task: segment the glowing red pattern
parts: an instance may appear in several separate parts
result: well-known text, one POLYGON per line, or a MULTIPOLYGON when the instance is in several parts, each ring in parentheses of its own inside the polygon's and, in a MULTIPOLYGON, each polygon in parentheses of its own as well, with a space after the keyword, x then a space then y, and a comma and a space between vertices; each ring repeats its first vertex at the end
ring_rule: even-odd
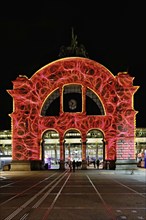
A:
POLYGON ((13 160, 37 160, 41 159, 41 141, 43 132, 48 129, 54 129, 59 132, 60 140, 62 140, 66 131, 70 128, 74 128, 79 130, 84 138, 90 129, 99 129, 103 131, 106 142, 106 159, 114 160, 115 158, 120 159, 135 159, 134 146, 135 118, 136 112, 133 108, 133 96, 138 88, 137 86, 133 86, 133 78, 126 73, 120 72, 117 76, 113 76, 111 72, 102 65, 92 60, 85 58, 73 57, 57 60, 45 66, 39 70, 29 79, 24 76, 18 76, 14 82, 13 80, 13 90, 8 90, 9 94, 13 97, 14 105, 14 110, 11 115, 12 121, 13 160), (45 117, 41 116, 41 109, 47 97, 57 88, 61 88, 66 84, 72 84, 76 83, 89 88, 97 94, 101 101, 104 107, 105 115, 95 116, 86 116, 86 112, 78 113, 65 113, 60 110, 60 116, 45 117), (122 141, 122 147, 118 142, 122 141))

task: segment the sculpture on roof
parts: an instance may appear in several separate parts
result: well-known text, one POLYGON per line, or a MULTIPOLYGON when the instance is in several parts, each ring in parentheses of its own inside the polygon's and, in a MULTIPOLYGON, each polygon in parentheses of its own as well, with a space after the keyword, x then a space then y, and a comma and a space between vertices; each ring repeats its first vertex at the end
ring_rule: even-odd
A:
POLYGON ((73 56, 82 57, 87 57, 87 53, 85 48, 83 44, 80 44, 78 47, 77 35, 74 35, 74 31, 72 27, 72 34, 71 45, 67 47, 65 46, 61 46, 60 51, 58 56, 60 57, 58 58, 69 57, 75 57, 73 56))

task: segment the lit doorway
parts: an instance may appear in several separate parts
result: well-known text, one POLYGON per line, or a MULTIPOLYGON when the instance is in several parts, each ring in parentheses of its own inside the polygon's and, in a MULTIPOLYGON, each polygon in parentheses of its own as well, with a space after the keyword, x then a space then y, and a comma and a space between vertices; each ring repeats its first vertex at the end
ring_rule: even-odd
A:
POLYGON ((99 168, 103 168, 104 154, 103 137, 103 133, 99 130, 97 129, 94 129, 90 130, 87 134, 86 151, 87 164, 89 168, 93 168, 97 166, 96 165, 94 167, 94 163, 95 165, 97 160, 98 158, 100 162, 100 164, 99 168), (95 160, 95 163, 94 162, 95 160))
POLYGON ((67 131, 64 138, 65 142, 65 161, 66 165, 69 161, 71 161, 75 160, 76 162, 78 161, 81 165, 82 157, 82 152, 81 139, 81 135, 79 131, 75 130, 71 130, 67 131))
POLYGON ((59 169, 60 155, 60 148, 59 139, 59 135, 56 131, 52 130, 49 130, 45 132, 43 136, 43 141, 42 152, 43 156, 44 164, 45 169, 59 169))

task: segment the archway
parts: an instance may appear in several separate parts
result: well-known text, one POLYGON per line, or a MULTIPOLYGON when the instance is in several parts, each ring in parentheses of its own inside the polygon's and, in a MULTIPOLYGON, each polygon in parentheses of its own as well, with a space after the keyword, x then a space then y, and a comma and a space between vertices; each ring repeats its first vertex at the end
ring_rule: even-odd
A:
POLYGON ((13 98, 14 108, 14 112, 10 115, 12 119, 12 149, 13 147, 11 170, 17 170, 22 169, 21 162, 26 163, 25 169, 29 169, 31 162, 38 163, 41 159, 41 140, 43 132, 49 129, 57 131, 59 135, 60 151, 60 162, 64 165, 64 132, 72 128, 81 132, 82 136, 82 160, 86 160, 86 132, 89 130, 98 128, 104 132, 105 160, 115 161, 115 157, 117 160, 117 164, 125 166, 129 164, 132 166, 135 161, 135 154, 134 137, 136 127, 135 124, 135 118, 136 112, 133 105, 133 98, 134 94, 138 88, 138 86, 133 86, 133 78, 128 73, 122 72, 118 73, 116 77, 105 67, 97 62, 86 58, 76 57, 70 57, 54 61, 39 70, 29 79, 25 76, 19 76, 13 83, 13 90, 7 90, 13 98), (68 100, 68 89, 75 92, 71 92, 74 97, 68 100), (93 111, 87 111, 88 107, 92 103, 94 107, 93 111), (57 109, 54 115, 54 108, 53 103, 56 103, 57 109), (65 104, 69 107, 68 109, 64 108, 65 104), (72 109, 72 100, 75 104, 72 109), (80 99, 78 99, 76 95, 79 95, 80 99), (46 106, 50 108, 46 111, 46 106), (75 107, 78 106, 79 110, 75 107))
POLYGON ((59 135, 57 131, 53 130, 48 130, 44 132, 42 139, 42 161, 44 165, 45 169, 59 169, 60 155, 60 150, 59 135))
POLYGON ((105 159, 105 150, 103 142, 104 136, 103 132, 98 129, 90 129, 92 130, 88 131, 87 136, 86 150, 86 154, 88 166, 93 167, 95 161, 96 162, 98 158, 99 160, 101 165, 100 168, 103 168, 103 162, 105 159))
POLYGON ((81 136, 80 132, 74 129, 72 129, 68 130, 65 134, 64 138, 65 142, 65 162, 71 161, 75 160, 76 163, 77 161, 81 163, 82 161, 82 149, 81 140, 81 136))

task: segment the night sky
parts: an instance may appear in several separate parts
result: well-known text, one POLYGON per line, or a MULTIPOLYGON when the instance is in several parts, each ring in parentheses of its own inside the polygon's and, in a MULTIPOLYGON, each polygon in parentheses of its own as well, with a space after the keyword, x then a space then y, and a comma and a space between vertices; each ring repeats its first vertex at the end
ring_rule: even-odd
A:
POLYGON ((71 30, 74 29, 74 33, 77 37, 78 45, 82 44, 84 45, 89 58, 102 64, 115 75, 122 71, 127 71, 134 79, 133 84, 140 87, 134 96, 134 107, 137 112, 136 120, 136 127, 146 127, 146 81, 145 77, 146 73, 146 58, 145 60, 146 46, 145 40, 146 38, 145 30, 146 24, 146 16, 144 2, 140 1, 64 1, 49 0, 51 1, 29 1, 29 3, 25 1, 20 1, 17 4, 13 1, 1 3, 0 11, 1 49, 1 65, 0 88, 0 130, 11 129, 11 120, 8 114, 12 113, 13 109, 12 99, 6 90, 13 89, 12 82, 20 75, 25 75, 29 78, 39 69, 49 63, 59 59, 60 46, 70 46, 71 40, 71 30))

